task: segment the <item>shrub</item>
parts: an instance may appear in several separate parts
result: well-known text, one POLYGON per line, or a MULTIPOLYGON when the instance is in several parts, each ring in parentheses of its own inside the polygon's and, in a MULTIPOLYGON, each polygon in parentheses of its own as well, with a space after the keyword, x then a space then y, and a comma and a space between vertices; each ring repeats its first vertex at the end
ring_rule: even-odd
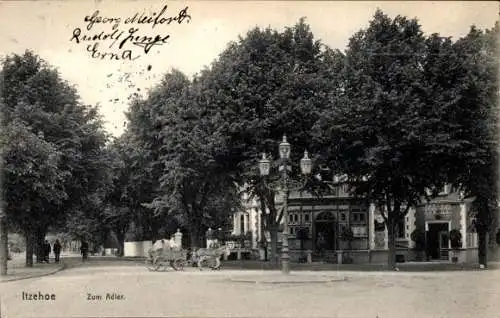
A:
POLYGON ((416 229, 411 233, 410 238, 414 243, 415 241, 415 249, 419 251, 421 251, 425 249, 425 233, 419 229, 416 229))
POLYGON ((344 228, 341 235, 341 239, 344 241, 348 242, 348 249, 351 250, 352 248, 352 242, 355 239, 354 234, 351 228, 349 227, 345 227, 347 228, 344 228))
POLYGON ((349 242, 354 240, 354 234, 351 228, 347 227, 342 231, 341 238, 343 240, 349 242))
POLYGON ((449 234, 451 246, 453 249, 457 249, 461 248, 462 244, 462 235, 460 231, 456 229, 452 229, 449 234))

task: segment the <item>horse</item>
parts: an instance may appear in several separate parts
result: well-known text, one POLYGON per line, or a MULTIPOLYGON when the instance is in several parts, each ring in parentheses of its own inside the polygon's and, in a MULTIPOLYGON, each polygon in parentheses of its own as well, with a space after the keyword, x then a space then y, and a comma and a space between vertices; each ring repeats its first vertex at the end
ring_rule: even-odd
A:
POLYGON ((197 261, 198 268, 202 271, 202 262, 206 260, 215 260, 216 265, 210 268, 216 270, 220 269, 221 264, 220 261, 220 257, 224 254, 229 257, 230 252, 230 248, 225 245, 217 248, 201 248, 195 251, 194 253, 196 257, 197 261))

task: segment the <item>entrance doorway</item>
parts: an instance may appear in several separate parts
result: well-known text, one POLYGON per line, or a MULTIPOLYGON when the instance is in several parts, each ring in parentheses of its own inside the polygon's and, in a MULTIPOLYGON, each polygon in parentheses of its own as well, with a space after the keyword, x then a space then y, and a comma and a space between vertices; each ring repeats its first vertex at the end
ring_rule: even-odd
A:
POLYGON ((428 257, 432 260, 448 260, 449 244, 449 222, 445 221, 443 222, 435 222, 427 224, 428 228, 426 235, 426 248, 428 257))
POLYGON ((334 214, 326 211, 321 213, 316 217, 315 222, 315 246, 316 250, 322 251, 329 250, 334 251, 337 247, 337 237, 336 233, 337 225, 334 214))

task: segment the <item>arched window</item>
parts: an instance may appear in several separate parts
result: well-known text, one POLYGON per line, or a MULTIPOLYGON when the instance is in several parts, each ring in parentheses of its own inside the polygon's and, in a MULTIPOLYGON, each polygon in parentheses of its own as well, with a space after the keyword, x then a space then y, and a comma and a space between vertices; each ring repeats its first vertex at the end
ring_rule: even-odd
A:
POLYGON ((328 211, 323 211, 318 214, 316 218, 316 221, 335 221, 335 216, 332 212, 328 211))

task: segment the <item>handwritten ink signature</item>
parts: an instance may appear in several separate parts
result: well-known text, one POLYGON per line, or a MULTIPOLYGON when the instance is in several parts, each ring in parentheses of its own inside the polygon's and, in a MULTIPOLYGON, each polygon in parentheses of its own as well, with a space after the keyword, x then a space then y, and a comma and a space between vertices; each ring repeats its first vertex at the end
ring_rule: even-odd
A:
POLYGON ((119 49, 122 49, 127 42, 130 42, 135 45, 144 48, 144 52, 147 54, 153 46, 165 44, 170 37, 170 35, 160 36, 162 35, 157 35, 154 37, 150 36, 146 36, 134 35, 140 29, 136 28, 129 29, 129 34, 126 38, 122 40, 119 46, 119 49))
POLYGON ((144 12, 140 14, 136 13, 133 17, 130 17, 125 20, 125 24, 133 23, 144 24, 152 24, 152 28, 159 24, 170 24, 175 21, 180 25, 185 19, 188 24, 191 20, 191 16, 188 13, 188 9, 187 5, 184 9, 180 10, 177 16, 165 17, 161 17, 167 10, 168 6, 165 5, 159 14, 155 12, 149 17, 144 15, 144 12))
POLYGON ((176 23, 179 24, 191 22, 191 16, 188 12, 189 6, 178 11, 177 15, 168 16, 166 12, 169 7, 165 4, 159 13, 155 12, 148 16, 143 11, 141 14, 137 13, 125 19, 118 17, 105 17, 101 15, 99 10, 95 10, 92 15, 85 16, 84 21, 86 24, 86 28, 82 28, 78 27, 74 28, 70 42, 82 43, 86 43, 86 49, 92 58, 98 58, 102 59, 107 58, 114 60, 124 60, 122 59, 134 60, 141 56, 135 54, 131 47, 125 47, 130 44, 141 48, 145 54, 148 54, 154 46, 158 46, 169 43, 167 41, 171 38, 171 34, 163 34, 160 32, 150 35, 141 28, 147 28, 147 24, 152 30, 156 25, 176 23), (91 31, 96 24, 111 25, 111 30, 105 30, 91 31), (114 50, 106 51, 107 49, 102 50, 100 46, 105 41, 109 49, 117 48, 114 50), (121 27, 122 19, 124 24, 132 24, 128 30, 128 32, 121 27), (88 34, 84 31, 90 31, 88 34), (118 47, 114 46, 118 43, 118 47))
POLYGON ((93 16, 87 16, 84 18, 84 22, 88 22, 87 26, 87 30, 91 30, 95 23, 102 23, 104 24, 109 23, 113 24, 112 28, 113 30, 117 29, 119 25, 121 22, 121 18, 117 18, 115 17, 111 18, 103 17, 99 16, 99 10, 97 10, 91 15, 93 16))

